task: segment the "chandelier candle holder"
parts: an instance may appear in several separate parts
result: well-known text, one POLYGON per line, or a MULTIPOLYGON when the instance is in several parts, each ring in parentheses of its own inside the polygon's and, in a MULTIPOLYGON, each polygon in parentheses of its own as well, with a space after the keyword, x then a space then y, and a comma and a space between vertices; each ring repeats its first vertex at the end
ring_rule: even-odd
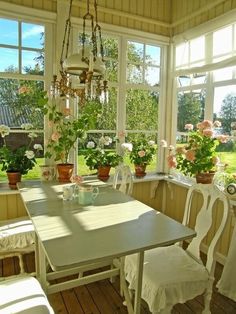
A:
POLYGON ((63 96, 67 95, 73 97, 78 96, 83 100, 86 98, 94 98, 103 96, 103 101, 107 99, 108 82, 104 78, 105 72, 104 51, 102 41, 101 27, 98 23, 97 12, 97 0, 93 0, 94 8, 94 16, 90 11, 90 0, 87 0, 87 11, 83 18, 83 30, 81 38, 81 47, 78 53, 68 56, 68 51, 70 44, 71 22, 71 12, 73 0, 70 0, 69 15, 67 21, 66 19, 65 31, 63 39, 60 61, 60 73, 61 77, 59 81, 55 75, 53 79, 53 88, 56 89, 56 92, 63 96), (86 32, 86 30, 90 30, 90 34, 86 32))

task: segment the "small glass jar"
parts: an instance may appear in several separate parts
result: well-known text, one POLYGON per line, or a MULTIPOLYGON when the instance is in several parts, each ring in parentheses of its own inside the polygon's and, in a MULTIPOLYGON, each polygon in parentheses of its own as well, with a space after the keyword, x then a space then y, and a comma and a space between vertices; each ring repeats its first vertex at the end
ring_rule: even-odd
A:
POLYGON ((221 163, 217 165, 217 170, 214 177, 214 184, 218 186, 220 190, 224 190, 225 189, 226 181, 226 174, 225 170, 227 165, 222 163, 221 163))

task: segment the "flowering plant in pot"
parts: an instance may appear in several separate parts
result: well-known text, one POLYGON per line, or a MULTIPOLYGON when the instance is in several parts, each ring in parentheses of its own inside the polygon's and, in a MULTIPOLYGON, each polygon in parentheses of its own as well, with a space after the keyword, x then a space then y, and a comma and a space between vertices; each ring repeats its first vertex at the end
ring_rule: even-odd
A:
POLYGON ((124 143, 121 145, 122 149, 126 152, 128 152, 130 161, 134 164, 135 168, 135 173, 137 177, 142 177, 146 175, 146 166, 150 164, 155 155, 157 150, 157 146, 153 140, 149 140, 145 138, 139 138, 129 143, 124 143))
POLYGON ((58 162, 57 166, 58 170, 62 167, 64 173, 66 177, 65 178, 59 175, 59 181, 69 182, 73 171, 73 164, 69 163, 69 154, 71 149, 75 148, 77 140, 83 139, 86 135, 86 131, 92 126, 96 117, 98 113, 99 107, 92 106, 94 107, 89 106, 86 108, 87 104, 84 104, 85 108, 78 118, 73 115, 70 108, 67 108, 65 104, 61 110, 57 109, 61 106, 55 101, 48 104, 46 112, 48 114, 49 122, 49 126, 51 129, 51 135, 50 135, 47 143, 45 157, 48 158, 52 158, 56 162, 58 162))
MULTIPOLYGON (((43 151, 43 148, 41 144, 32 144, 37 136, 36 132, 29 132, 28 136, 29 140, 29 144, 14 148, 7 145, 6 136, 10 134, 10 128, 5 125, 0 125, 0 133, 3 140, 3 145, 0 149, 0 162, 2 166, 1 170, 7 172, 8 176, 13 173, 18 173, 16 180, 14 184, 13 183, 13 188, 15 188, 15 183, 20 181, 21 179, 21 175, 27 174, 29 170, 33 169, 37 162, 35 157, 39 151, 43 151)), ((26 123, 21 125, 21 128, 27 131, 33 128, 33 124, 26 123)))
POLYGON ((91 170, 96 169, 98 172, 98 178, 99 178, 105 181, 109 178, 109 172, 111 167, 115 167, 120 164, 119 163, 123 161, 123 160, 122 156, 121 156, 115 152, 104 148, 105 147, 109 147, 112 143, 112 139, 108 136, 102 136, 99 140, 97 145, 96 142, 92 140, 88 142, 86 146, 85 157, 86 164, 89 168, 91 170))
POLYGON ((224 135, 217 135, 214 129, 221 126, 221 123, 218 121, 213 122, 208 120, 205 120, 200 123, 198 123, 195 130, 192 124, 186 124, 185 128, 188 132, 188 141, 186 145, 179 147, 170 149, 170 153, 167 159, 169 168, 176 168, 185 175, 190 176, 195 176, 197 177, 202 176, 202 173, 208 173, 209 178, 214 176, 210 173, 214 173, 216 165, 220 162, 216 152, 216 147, 221 143, 226 143, 228 140, 228 136, 224 135))

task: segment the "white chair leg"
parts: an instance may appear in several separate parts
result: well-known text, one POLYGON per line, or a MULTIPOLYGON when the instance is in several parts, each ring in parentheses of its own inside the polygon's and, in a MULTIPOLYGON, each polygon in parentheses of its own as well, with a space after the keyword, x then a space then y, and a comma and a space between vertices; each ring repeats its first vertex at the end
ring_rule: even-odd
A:
POLYGON ((25 272, 23 258, 22 254, 19 254, 17 255, 19 260, 20 274, 24 274, 25 272))
POLYGON ((204 314, 208 314, 211 313, 210 309, 210 305, 212 294, 212 287, 214 279, 215 278, 211 278, 209 281, 208 287, 205 292, 204 295, 204 309, 202 313, 204 314))

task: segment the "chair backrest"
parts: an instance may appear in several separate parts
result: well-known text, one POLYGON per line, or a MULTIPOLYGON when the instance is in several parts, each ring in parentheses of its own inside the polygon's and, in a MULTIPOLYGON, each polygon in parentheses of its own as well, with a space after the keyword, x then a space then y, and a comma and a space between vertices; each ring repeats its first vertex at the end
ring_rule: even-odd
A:
POLYGON ((119 190, 120 191, 124 193, 129 195, 132 193, 133 185, 133 179, 131 171, 129 166, 125 165, 120 165, 116 167, 116 170, 114 175, 113 186, 116 190, 118 188, 119 190), (119 186, 119 188, 117 187, 119 186))
POLYGON ((196 217, 195 228, 197 235, 191 242, 187 248, 187 252, 192 256, 198 260, 200 260, 200 246, 202 241, 212 226, 214 225, 215 230, 209 245, 207 254, 207 258, 206 267, 209 272, 213 277, 214 273, 214 267, 215 269, 214 257, 216 246, 221 235, 227 222, 229 211, 229 202, 225 194, 218 189, 214 184, 196 184, 191 186, 188 192, 186 200, 185 209, 183 220, 183 225, 189 225, 193 200, 193 196, 196 191, 202 194, 203 202, 201 207, 196 217), (223 204, 223 209, 222 218, 220 222, 218 227, 216 226, 213 218, 217 216, 213 212, 217 206, 214 206, 217 200, 220 200, 223 204))

